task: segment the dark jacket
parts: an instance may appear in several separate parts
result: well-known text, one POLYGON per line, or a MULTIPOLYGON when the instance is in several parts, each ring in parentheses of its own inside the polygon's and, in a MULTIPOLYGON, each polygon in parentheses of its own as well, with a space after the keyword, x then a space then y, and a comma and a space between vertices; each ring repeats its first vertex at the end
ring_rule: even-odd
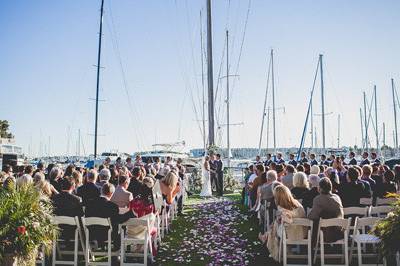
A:
POLYGON ((54 195, 52 199, 54 208, 54 214, 58 216, 66 216, 73 217, 77 216, 79 217, 83 216, 83 210, 81 202, 81 199, 77 196, 76 196, 64 191, 62 191, 58 194, 54 195))
POLYGON ((339 193, 342 200, 343 206, 344 207, 360 206, 360 198, 364 198, 364 187, 363 183, 353 182, 349 182, 351 183, 344 183, 340 188, 340 189, 339 193))
MULTIPOLYGON (((99 197, 88 201, 85 210, 85 217, 91 217, 110 218, 113 230, 112 233, 112 237, 115 245, 118 241, 118 226, 129 219, 135 217, 132 211, 129 211, 123 214, 119 214, 119 210, 118 206, 114 203, 103 197, 99 197)), ((106 240, 107 236, 108 228, 101 226, 93 226, 89 229, 90 231, 91 239, 95 239, 101 242, 106 240)))
POLYGON ((313 201, 315 197, 319 195, 318 188, 316 187, 314 187, 304 193, 303 196, 304 196, 303 199, 302 204, 305 209, 314 207, 313 206, 313 201))
POLYGON ((292 195, 293 193, 294 198, 299 200, 299 199, 303 200, 304 198, 304 197, 309 190, 307 188, 297 187, 293 187, 291 190, 292 195))
POLYGON ((89 200, 96 199, 99 197, 100 197, 100 192, 99 188, 96 184, 89 182, 77 188, 77 196, 81 197, 82 199, 83 205, 86 206, 86 205, 89 200))

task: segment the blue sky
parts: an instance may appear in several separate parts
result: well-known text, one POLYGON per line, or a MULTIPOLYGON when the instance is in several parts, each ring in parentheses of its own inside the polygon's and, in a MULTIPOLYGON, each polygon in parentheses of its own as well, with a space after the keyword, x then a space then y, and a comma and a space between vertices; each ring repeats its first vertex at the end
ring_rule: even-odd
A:
MULTIPOLYGON (((393 119, 390 80, 392 76, 400 85, 400 52, 399 17, 400 1, 268 1, 252 0, 245 40, 238 72, 240 76, 232 89, 231 122, 244 122, 243 126, 232 127, 231 146, 236 147, 258 147, 269 50, 274 48, 277 97, 277 107, 285 106, 285 113, 277 110, 277 146, 298 146, 304 121, 310 89, 319 52, 324 54, 326 101, 326 110, 333 113, 327 116, 327 145, 336 146, 338 113, 342 116, 341 144, 348 145, 361 144, 359 113, 364 89, 371 97, 373 85, 378 85, 379 128, 386 122, 386 142, 392 146, 393 119)), ((105 9, 102 62, 101 97, 105 101, 100 104, 99 151, 115 149, 128 152, 150 149, 153 143, 166 143, 185 140, 188 148, 202 146, 202 138, 193 108, 193 101, 200 113, 201 78, 199 12, 205 8, 205 1, 185 0, 134 1, 124 0, 106 0, 105 9), (118 51, 126 78, 126 88, 123 81, 118 51)), ((0 118, 9 120, 18 143, 34 155, 43 154, 50 137, 50 153, 55 154, 75 153, 79 128, 87 155, 93 152, 94 104, 90 99, 95 95, 97 39, 100 1, 0 1, 0 91, 1 95, 0 118)), ((229 28, 232 41, 229 45, 232 70, 237 63, 248 5, 248 0, 213 0, 214 74, 216 81, 224 47, 225 29, 229 28)), ((217 107, 221 109, 218 121, 224 125, 224 109, 225 85, 223 80, 218 91, 217 107)), ((225 129, 216 135, 219 146, 226 146, 225 129)), ((320 96, 318 91, 315 96, 315 113, 320 113, 320 96)), ((316 115, 315 120, 320 146, 321 118, 316 115)))

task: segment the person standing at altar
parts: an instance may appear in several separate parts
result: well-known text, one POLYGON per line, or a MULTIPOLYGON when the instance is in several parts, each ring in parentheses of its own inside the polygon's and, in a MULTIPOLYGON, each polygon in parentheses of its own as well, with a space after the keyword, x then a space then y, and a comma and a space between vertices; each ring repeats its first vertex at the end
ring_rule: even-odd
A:
POLYGON ((220 196, 224 195, 223 194, 223 163, 221 159, 221 155, 219 154, 217 154, 216 157, 216 176, 217 184, 216 182, 217 194, 220 196))
POLYGON ((214 188, 217 192, 217 175, 216 170, 217 168, 215 155, 211 153, 209 162, 210 168, 210 176, 212 191, 214 188))

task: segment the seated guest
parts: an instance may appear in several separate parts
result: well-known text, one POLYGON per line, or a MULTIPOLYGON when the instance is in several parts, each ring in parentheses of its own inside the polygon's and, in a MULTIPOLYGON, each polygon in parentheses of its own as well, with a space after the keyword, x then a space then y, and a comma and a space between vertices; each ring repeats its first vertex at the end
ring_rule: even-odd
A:
POLYGON ((371 178, 375 181, 376 185, 382 184, 383 180, 383 173, 381 174, 379 170, 380 166, 374 165, 372 165, 372 173, 371 178))
POLYGON ((313 201, 315 197, 319 195, 319 193, 318 188, 320 179, 318 175, 312 174, 308 177, 308 182, 310 186, 310 190, 306 191, 303 198, 302 204, 305 209, 308 208, 312 208, 313 201))
POLYGON ((64 179, 62 176, 62 170, 58 167, 53 167, 50 173, 50 183, 57 191, 61 191, 62 187, 62 183, 64 179))
POLYGON ((296 172, 298 173, 294 174, 293 181, 293 187, 291 190, 292 195, 293 193, 294 198, 299 200, 300 199, 302 200, 309 189, 309 185, 308 183, 306 174, 302 172, 296 172))
MULTIPOLYGON (((341 187, 341 183, 339 178, 339 174, 338 176, 337 171, 332 169, 333 170, 329 172, 329 176, 327 176, 330 180, 332 184, 332 193, 340 195, 339 194, 339 192, 341 187)), ((347 184, 347 181, 346 182, 347 184)))
POLYGON ((99 173, 98 177, 98 182, 96 184, 99 188, 100 189, 105 184, 109 183, 110 177, 111 179, 111 171, 107 168, 103 168, 99 173))
POLYGON ((304 173, 307 175, 309 175, 311 170, 311 168, 310 164, 306 162, 306 163, 303 164, 304 168, 304 173))
POLYGON ((360 198, 364 198, 364 183, 358 182, 359 180, 359 173, 356 168, 352 167, 351 166, 348 170, 347 175, 347 183, 342 184, 341 188, 339 193, 343 203, 343 207, 350 207, 359 206, 360 204, 360 198))
POLYGON ((58 193, 50 183, 46 180, 45 181, 45 176, 43 173, 39 172, 38 172, 34 175, 33 179, 33 183, 36 190, 40 192, 43 197, 51 198, 53 194, 58 194, 58 193))
POLYGON ((127 190, 132 193, 133 198, 137 197, 139 195, 142 190, 143 184, 143 180, 142 176, 141 169, 140 167, 134 167, 132 171, 132 177, 130 180, 130 182, 127 190))
POLYGON ((33 181, 32 177, 28 174, 24 174, 16 180, 16 185, 17 187, 21 187, 26 186, 33 183, 33 181))
POLYGON ((64 176, 64 178, 67 177, 72 177, 73 170, 74 172, 75 170, 75 166, 73 164, 69 164, 66 168, 64 174, 63 178, 64 176))
POLYGON ((284 164, 277 164, 275 168, 276 171, 278 176, 278 181, 281 182, 282 180, 282 178, 285 174, 285 169, 284 164))
POLYGON ((254 180, 252 184, 250 186, 250 190, 249 190, 252 203, 254 203, 256 202, 258 187, 263 184, 267 181, 265 177, 264 179, 262 176, 265 171, 265 168, 263 164, 257 164, 255 168, 256 168, 255 172, 257 176, 254 180))
MULTIPOLYGON (((269 251, 271 256, 277 261, 279 260, 279 242, 278 238, 281 238, 282 227, 286 224, 292 223, 294 218, 305 218, 305 213, 304 209, 300 203, 295 199, 293 197, 290 191, 285 185, 279 185, 274 188, 274 194, 275 202, 277 207, 277 211, 276 218, 272 226, 264 236, 260 236, 260 238, 263 242, 267 241, 267 247, 269 251)), ((302 226, 291 226, 286 230, 287 236, 290 240, 303 240, 306 234, 306 229, 302 226)))
MULTIPOLYGON (((337 194, 332 194, 332 185, 329 179, 325 177, 320 180, 318 188, 320 194, 314 198, 311 211, 308 215, 308 218, 314 221, 313 232, 313 243, 315 243, 317 235, 318 225, 320 218, 326 219, 337 218, 344 218, 342 202, 340 198, 337 194)), ((333 242, 343 237, 343 233, 339 227, 329 227, 324 230, 324 241, 328 243, 333 242)))
POLYGON ((326 168, 326 166, 324 165, 319 165, 319 175, 318 175, 320 178, 325 177, 325 173, 324 175, 326 168))
POLYGON ((96 170, 92 169, 87 173, 86 178, 86 183, 83 185, 77 188, 77 195, 82 198, 82 202, 85 207, 89 200, 96 199, 100 196, 100 192, 99 187, 95 184, 97 179, 97 174, 96 170))
POLYGON ((282 183, 287 187, 290 189, 294 188, 293 187, 293 178, 295 171, 295 170, 294 166, 289 164, 289 165, 286 166, 286 175, 282 177, 282 183))
POLYGON ((70 178, 65 178, 62 183, 61 191, 53 197, 52 201, 53 201, 55 215, 60 216, 67 216, 72 217, 79 216, 79 217, 83 215, 83 210, 81 202, 81 198, 72 194, 75 188, 75 182, 70 178))
MULTIPOLYGON (((113 184, 107 183, 102 186, 101 192, 101 196, 88 202, 88 204, 85 209, 85 217, 91 217, 110 218, 113 230, 112 231, 112 238, 114 245, 119 246, 118 228, 119 224, 124 222, 131 218, 136 217, 135 213, 129 210, 123 214, 119 214, 119 210, 118 205, 110 200, 113 196, 114 190, 115 190, 113 184)), ((101 226, 94 226, 90 228, 91 232, 91 235, 93 238, 101 243, 107 240, 107 234, 108 228, 101 226)))
POLYGON ((318 165, 313 165, 312 167, 311 165, 310 171, 310 175, 317 175, 317 177, 320 173, 320 169, 318 165))
POLYGON ((273 184, 277 182, 277 175, 276 171, 272 170, 269 170, 266 174, 266 183, 265 183, 261 186, 259 191, 260 195, 260 200, 264 200, 271 201, 273 198, 273 184))
POLYGON ((121 208, 124 208, 128 206, 133 197, 131 192, 127 191, 127 189, 129 185, 129 178, 125 176, 120 176, 118 181, 118 185, 115 191, 112 196, 111 201, 117 205, 121 208))
POLYGON ((171 204, 175 198, 176 194, 180 191, 180 187, 178 183, 179 179, 177 175, 173 172, 171 170, 164 178, 160 180, 160 188, 164 198, 166 199, 167 204, 171 204))
POLYGON ((78 188, 83 185, 83 180, 82 173, 80 171, 76 170, 74 170, 71 177, 74 181, 76 185, 76 189, 75 192, 77 192, 77 188, 78 188))
POLYGON ((383 178, 383 183, 379 184, 376 186, 376 190, 374 196, 374 197, 378 197, 381 198, 385 197, 387 193, 396 193, 397 189, 397 185, 394 181, 395 176, 393 171, 389 170, 385 172, 383 178))
POLYGON ((369 183, 372 193, 374 193, 376 185, 376 181, 371 177, 373 168, 369 165, 364 165, 362 168, 362 173, 361 180, 362 180, 369 183))
POLYGON ((304 166, 302 165, 297 165, 296 170, 298 172, 304 172, 305 170, 304 166))

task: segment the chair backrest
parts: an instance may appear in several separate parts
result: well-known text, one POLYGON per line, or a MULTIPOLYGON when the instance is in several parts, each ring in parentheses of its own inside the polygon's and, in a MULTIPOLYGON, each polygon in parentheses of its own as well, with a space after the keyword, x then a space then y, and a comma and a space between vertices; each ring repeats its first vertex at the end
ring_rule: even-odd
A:
POLYGON ((301 226, 308 227, 312 229, 313 225, 313 221, 309 219, 305 218, 293 218, 293 219, 292 223, 289 224, 285 224, 285 226, 301 226))
POLYGON ((338 218, 324 219, 320 218, 319 226, 320 228, 337 226, 340 227, 341 227, 346 230, 348 230, 350 223, 351 219, 349 218, 338 218))
POLYGON ((53 216, 52 219, 52 223, 56 225, 68 225, 79 226, 79 219, 78 217, 60 216, 53 216))
POLYGON ((124 214, 130 210, 128 207, 119 207, 119 214, 124 214))
POLYGON ((396 198, 377 198, 376 203, 377 206, 385 205, 389 205, 396 201, 396 198))
POLYGON ((371 229, 378 221, 382 219, 383 218, 377 217, 366 217, 362 218, 356 217, 355 220, 355 231, 354 229, 355 234, 359 234, 359 230, 361 230, 363 234, 368 233, 367 229, 368 230, 371 229))
POLYGON ((155 209, 160 212, 163 205, 163 198, 160 185, 159 180, 157 180, 154 185, 152 190, 154 203, 155 209))
POLYGON ((390 212, 393 211, 393 207, 391 206, 371 206, 369 212, 369 216, 373 216, 384 217, 390 212))
POLYGON ((91 217, 82 217, 82 224, 85 226, 91 226, 95 225, 102 226, 111 227, 111 223, 109 218, 91 217))
POLYGON ((371 198, 360 198, 360 205, 369 206, 371 206, 373 202, 373 199, 371 198))
POLYGON ((347 208, 343 208, 344 216, 353 216, 364 217, 368 215, 368 207, 345 207, 347 208))

